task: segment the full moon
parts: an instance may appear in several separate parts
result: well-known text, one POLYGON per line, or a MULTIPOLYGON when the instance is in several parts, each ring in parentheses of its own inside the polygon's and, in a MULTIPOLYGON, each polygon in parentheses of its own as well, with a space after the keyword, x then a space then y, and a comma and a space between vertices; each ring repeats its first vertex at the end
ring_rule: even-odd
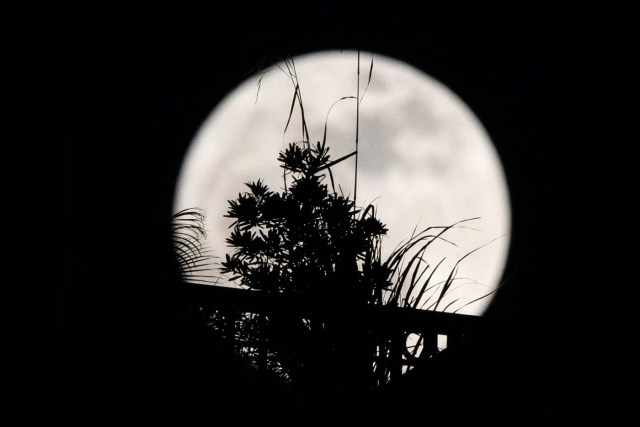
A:
MULTIPOLYGON (((440 82, 406 63, 387 57, 362 53, 360 60, 360 89, 357 205, 363 207, 373 203, 378 218, 388 226, 388 235, 383 240, 383 260, 400 243, 410 238, 413 232, 431 226, 446 226, 461 220, 480 217, 444 234, 449 242, 436 242, 426 254, 430 266, 445 259, 433 281, 444 280, 459 258, 480 247, 460 263, 454 284, 440 309, 481 316, 490 302, 491 296, 473 301, 494 291, 500 283, 508 254, 511 217, 508 190, 500 159, 485 129, 464 102, 440 82)), ((283 189, 282 169, 277 161, 278 153, 291 142, 302 140, 300 110, 296 108, 286 131, 294 89, 283 63, 246 80, 224 98, 201 126, 186 154, 177 185, 174 210, 198 207, 206 212, 207 244, 215 256, 221 258, 230 250, 225 244, 231 220, 226 217, 228 202, 246 190, 244 183, 261 179, 275 192, 283 189)), ((356 119, 356 101, 352 99, 337 100, 357 94, 357 52, 330 52, 308 54, 293 58, 311 142, 322 140, 326 121, 331 159, 336 159, 355 151, 356 119)), ((345 195, 354 196, 355 157, 332 167, 336 188, 345 195)))

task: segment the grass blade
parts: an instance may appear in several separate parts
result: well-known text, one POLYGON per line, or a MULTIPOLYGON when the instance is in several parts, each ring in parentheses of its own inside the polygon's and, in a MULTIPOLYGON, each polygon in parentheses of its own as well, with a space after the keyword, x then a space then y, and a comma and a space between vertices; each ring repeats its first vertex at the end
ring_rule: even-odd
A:
POLYGON ((296 88, 295 92, 294 90, 294 95, 292 101, 288 117, 287 122, 285 126, 284 132, 285 134, 289 126, 293 113, 294 108, 295 106, 296 100, 298 96, 297 87, 296 88))
POLYGON ((373 64, 374 60, 373 55, 372 56, 369 71, 368 81, 363 94, 361 98, 360 97, 360 101, 361 103, 363 99, 366 94, 371 82, 373 68, 373 64))
POLYGON ((324 128, 323 139, 322 141, 324 146, 325 142, 326 144, 327 133, 328 121, 329 115, 334 106, 340 102, 347 99, 356 99, 356 97, 352 96, 346 96, 339 99, 332 104, 328 111, 326 115, 324 128))
POLYGON ((315 173, 331 167, 357 154, 357 151, 355 151, 338 159, 330 162, 314 170, 315 173))

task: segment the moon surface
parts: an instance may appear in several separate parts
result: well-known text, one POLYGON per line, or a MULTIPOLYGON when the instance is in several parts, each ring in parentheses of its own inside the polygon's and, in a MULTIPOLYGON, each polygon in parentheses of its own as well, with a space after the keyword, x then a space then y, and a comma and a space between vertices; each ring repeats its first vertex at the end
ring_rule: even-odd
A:
MULTIPOLYGON (((456 246, 440 241, 426 254, 431 266, 445 257, 439 280, 444 280, 455 263, 468 252, 489 243, 462 261, 458 269, 457 280, 445 302, 454 302, 446 311, 481 315, 490 302, 490 297, 465 306, 469 302, 496 289, 502 276, 508 251, 511 216, 507 184, 499 157, 487 133, 469 108, 448 88, 423 72, 401 61, 374 54, 371 79, 360 105, 357 205, 362 206, 372 203, 377 206, 377 216, 390 229, 383 243, 383 258, 401 242, 409 238, 415 229, 452 224, 458 220, 481 217, 467 224, 470 228, 453 229, 444 236, 456 246)), ((246 190, 245 182, 261 179, 274 191, 283 191, 282 171, 276 158, 289 142, 302 140, 300 113, 297 107, 285 134, 294 89, 288 76, 276 67, 261 75, 250 77, 226 96, 203 123, 188 149, 177 185, 174 209, 201 207, 206 213, 207 243, 217 257, 223 258, 228 250, 225 244, 231 221, 225 217, 229 201, 246 190)), ((311 53, 294 59, 311 142, 321 140, 328 111, 341 97, 357 95, 357 52, 330 52, 311 53)), ((332 160, 355 151, 356 103, 352 98, 337 102, 329 114, 327 142, 332 160)), ((332 168, 336 184, 345 195, 354 196, 354 156, 332 168)), ((361 96, 367 84, 371 54, 361 54, 361 96)))

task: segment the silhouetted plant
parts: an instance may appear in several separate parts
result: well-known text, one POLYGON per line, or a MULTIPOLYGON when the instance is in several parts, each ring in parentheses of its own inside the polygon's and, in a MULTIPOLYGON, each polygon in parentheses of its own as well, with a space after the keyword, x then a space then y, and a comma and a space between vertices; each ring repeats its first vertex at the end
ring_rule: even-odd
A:
POLYGON ((352 282, 351 293, 360 300, 372 303, 381 298, 381 290, 391 285, 389 277, 391 271, 380 263, 380 239, 387 231, 386 226, 376 218, 374 208, 370 205, 362 212, 354 208, 354 202, 329 190, 324 182, 325 175, 319 172, 327 168, 330 158, 328 148, 321 142, 314 145, 303 143, 292 144, 278 157, 282 167, 293 180, 288 190, 281 193, 273 192, 260 181, 246 183, 249 191, 239 194, 238 198, 231 201, 227 216, 234 220, 232 233, 226 241, 234 250, 222 263, 222 273, 230 274, 244 286, 257 290, 285 293, 319 293, 338 277, 348 276, 352 282))
MULTIPOLYGON (((354 201, 336 192, 331 167, 358 153, 354 152, 332 162, 326 142, 326 122, 323 140, 311 144, 306 124, 300 88, 292 59, 284 63, 294 86, 294 97, 285 130, 289 126, 296 103, 300 108, 303 140, 289 145, 278 157, 284 176, 283 192, 272 191, 260 180, 246 183, 247 190, 229 202, 227 217, 233 220, 231 233, 225 241, 232 250, 222 262, 221 273, 244 288, 260 292, 302 296, 314 302, 326 313, 352 311, 349 325, 344 325, 345 317, 338 314, 326 320, 304 319, 283 313, 245 314, 234 321, 237 326, 233 339, 241 343, 240 352, 256 365, 276 373, 304 389, 315 388, 323 390, 369 389, 387 382, 390 377, 388 359, 391 353, 390 344, 371 335, 367 325, 358 324, 358 309, 367 306, 407 307, 447 311, 458 299, 443 305, 444 298, 452 288, 459 263, 476 250, 471 251, 458 260, 443 282, 433 283, 434 274, 442 265, 444 259, 434 266, 427 262, 425 254, 434 241, 456 245, 442 237, 446 232, 474 219, 463 220, 448 226, 429 227, 413 235, 395 249, 387 259, 382 259, 382 239, 388 231, 386 225, 378 219, 373 204, 360 209, 354 201), (349 372, 354 372, 351 379, 344 380, 349 372)), ((184 253, 184 269, 193 277, 203 258, 191 245, 184 243, 179 246, 179 253, 184 253)), ((222 332, 228 319, 218 311, 209 315, 209 325, 222 332)), ((415 356, 421 345, 421 337, 409 351, 415 356)), ((340 99, 355 99, 359 108, 360 98, 359 88, 357 96, 340 99)), ((369 71, 369 82, 373 66, 372 61, 369 71)))

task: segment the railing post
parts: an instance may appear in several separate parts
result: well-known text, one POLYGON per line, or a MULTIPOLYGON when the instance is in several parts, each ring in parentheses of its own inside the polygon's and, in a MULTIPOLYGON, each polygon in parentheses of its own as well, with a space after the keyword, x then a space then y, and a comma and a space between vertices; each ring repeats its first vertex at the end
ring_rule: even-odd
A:
POLYGON ((427 330, 422 333, 423 341, 423 348, 419 356, 419 360, 424 360, 432 356, 438 352, 438 333, 434 330, 427 330))
POLYGON ((447 348, 457 348, 464 339, 465 335, 463 331, 457 331, 457 333, 453 334, 449 334, 447 337, 447 348))
POLYGON ((225 335, 227 339, 231 344, 233 351, 237 351, 236 344, 235 333, 236 313, 232 311, 225 311, 223 314, 225 321, 225 335))
POLYGON ((403 331, 395 331, 391 336, 389 365, 390 379, 395 380, 399 378, 402 374, 402 357, 403 351, 406 345, 405 338, 403 331))
POLYGON ((258 326, 260 331, 259 337, 258 348, 258 367, 260 371, 265 372, 267 368, 267 346, 266 327, 265 314, 258 314, 259 318, 258 326))

